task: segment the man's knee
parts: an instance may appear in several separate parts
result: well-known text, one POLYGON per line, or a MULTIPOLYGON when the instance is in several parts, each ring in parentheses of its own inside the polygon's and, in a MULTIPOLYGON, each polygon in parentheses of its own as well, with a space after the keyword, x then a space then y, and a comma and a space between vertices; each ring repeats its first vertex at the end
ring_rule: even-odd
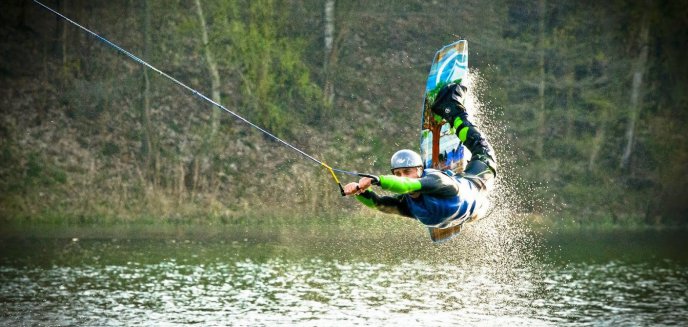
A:
POLYGON ((492 185, 494 179, 496 175, 496 164, 490 156, 484 155, 474 155, 470 162, 468 163, 464 172, 464 177, 472 180, 481 186, 482 189, 487 188, 492 185))

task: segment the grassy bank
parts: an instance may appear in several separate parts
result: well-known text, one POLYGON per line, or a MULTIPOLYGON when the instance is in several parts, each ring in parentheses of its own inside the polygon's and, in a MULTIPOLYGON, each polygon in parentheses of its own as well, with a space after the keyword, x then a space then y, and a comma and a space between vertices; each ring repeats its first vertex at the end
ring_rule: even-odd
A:
MULTIPOLYGON (((95 227, 115 230, 124 226, 135 226, 144 230, 209 228, 226 228, 239 227, 254 228, 258 226, 280 228, 292 226, 308 227, 315 226, 396 227, 392 224, 420 224, 409 219, 377 212, 359 205, 356 200, 338 198, 338 194, 331 192, 319 197, 305 197, 324 201, 320 208, 316 202, 305 204, 301 200, 288 197, 270 202, 257 198, 252 201, 244 201, 235 209, 227 209, 237 204, 228 205, 215 197, 200 195, 185 202, 165 194, 137 197, 129 196, 130 202, 116 201, 99 195, 89 195, 89 201, 70 203, 35 194, 24 197, 17 195, 3 198, 0 208, 0 220, 6 229, 53 228, 86 228, 95 227)), ((644 216, 617 216, 576 217, 553 213, 548 215, 513 212, 507 210, 493 214, 486 219, 497 219, 537 232, 556 232, 681 229, 688 226, 650 221, 644 216)), ((81 192, 78 196, 83 197, 89 192, 81 192)))
POLYGON ((583 217, 577 217, 565 215, 557 215, 547 216, 535 214, 526 214, 524 219, 529 229, 540 231, 566 232, 587 231, 618 231, 651 230, 659 230, 684 229, 688 227, 683 225, 655 222, 649 223, 645 217, 637 216, 630 216, 619 219, 618 217, 606 216, 602 216, 593 218, 583 217))
POLYGON ((498 219, 481 221, 467 226, 460 236, 448 242, 437 244, 431 242, 425 229, 415 221, 384 215, 358 215, 334 218, 317 217, 309 219, 301 217, 266 223, 216 224, 172 224, 168 223, 152 224, 6 224, 0 232, 0 247, 3 251, 0 261, 15 264, 40 263, 48 265, 63 264, 127 264, 132 255, 153 262, 172 260, 183 262, 196 262, 199 256, 212 256, 223 262, 227 260, 267 260, 282 258, 298 260, 313 258, 335 258, 339 260, 362 260, 376 262, 427 260, 438 263, 492 260, 514 268, 532 261, 557 262, 591 262, 666 260, 688 260, 684 249, 688 246, 685 229, 656 228, 546 229, 541 225, 535 226, 524 220, 511 222, 498 219))
POLYGON ((174 220, 148 216, 142 216, 135 219, 118 219, 111 217, 106 219, 94 218, 88 221, 83 221, 78 217, 64 217, 60 216, 36 217, 31 220, 16 220, 4 218, 4 227, 0 232, 6 236, 65 236, 76 234, 86 237, 120 237, 125 234, 143 238, 168 235, 185 234, 192 236, 214 237, 223 235, 225 232, 241 230, 250 233, 263 230, 299 230, 338 229, 353 230, 357 229, 376 230, 404 230, 410 228, 422 229, 421 225, 411 219, 379 213, 368 210, 362 210, 357 212, 321 215, 313 216, 278 214, 274 212, 263 214, 256 212, 228 220, 215 217, 192 217, 174 220))

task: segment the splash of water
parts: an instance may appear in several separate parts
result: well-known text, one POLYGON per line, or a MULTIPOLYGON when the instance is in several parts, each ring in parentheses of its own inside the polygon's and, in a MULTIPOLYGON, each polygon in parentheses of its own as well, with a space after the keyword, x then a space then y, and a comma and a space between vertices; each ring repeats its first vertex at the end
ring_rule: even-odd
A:
POLYGON ((508 126, 499 118, 505 109, 483 100, 489 85, 477 70, 473 70, 468 76, 466 83, 468 88, 466 106, 471 118, 495 149, 499 166, 495 185, 489 195, 491 206, 486 217, 476 222, 468 224, 456 241, 440 247, 457 258, 461 257, 466 263, 490 268, 493 273, 508 278, 521 278, 522 269, 537 270, 537 258, 542 246, 539 236, 530 229, 527 220, 527 214, 520 205, 525 201, 537 201, 534 189, 525 189, 519 186, 526 184, 521 181, 515 164, 513 146, 508 136, 508 126), (457 248, 469 248, 468 254, 451 251, 457 248))

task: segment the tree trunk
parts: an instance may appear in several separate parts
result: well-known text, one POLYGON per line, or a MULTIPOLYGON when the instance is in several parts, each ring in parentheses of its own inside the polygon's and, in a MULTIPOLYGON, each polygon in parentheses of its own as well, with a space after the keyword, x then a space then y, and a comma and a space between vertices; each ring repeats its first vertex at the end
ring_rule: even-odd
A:
MULTIPOLYGON (((62 63, 63 72, 67 73, 67 49, 68 27, 69 23, 65 20, 59 18, 56 18, 62 22, 60 30, 60 38, 61 50, 60 52, 62 63)), ((60 1, 59 6, 61 12, 65 12, 67 8, 67 0, 62 0, 64 1, 60 1)))
POLYGON ((564 133, 565 137, 569 140, 572 136, 572 132, 574 128, 575 112, 576 109, 574 105, 574 95, 576 91, 576 85, 573 67, 569 67, 565 80, 566 80, 566 122, 564 133))
POLYGON ((538 61, 540 79, 538 87, 539 105, 539 109, 537 113, 537 121, 538 135, 537 135, 535 151, 536 155, 541 158, 543 156, 545 132, 546 131, 545 122, 546 124, 545 104, 545 39, 546 0, 539 0, 539 63, 538 61))
POLYGON ((182 203, 183 197, 185 186, 185 174, 184 165, 183 161, 179 160, 178 170, 177 191, 178 199, 178 203, 182 203))
MULTIPOLYGON (((210 48, 209 43, 208 31, 201 4, 200 0, 195 0, 196 7, 201 29, 201 37, 203 45, 203 48, 211 79, 211 96, 212 100, 219 104, 221 103, 220 87, 221 88, 219 72, 210 48)), ((216 108, 212 108, 211 117, 211 128, 208 142, 212 145, 219 126, 219 112, 216 108)))
POLYGON ((602 116, 598 123, 596 130, 595 136, 593 139, 593 143, 591 147, 590 154, 588 162, 588 171, 593 171, 594 167, 595 168, 598 157, 606 136, 606 126, 608 113, 606 108, 602 108, 601 116, 602 116))
POLYGON ((643 16, 639 40, 639 54, 636 62, 633 68, 633 76, 630 103, 628 123, 625 136, 626 140, 626 144, 620 162, 620 169, 628 169, 632 155, 635 136, 636 123, 641 111, 643 94, 642 89, 643 76, 646 69, 649 47, 649 22, 647 13, 643 16))
POLYGON ((325 83, 323 95, 326 106, 332 105, 334 98, 334 88, 330 78, 330 63, 334 40, 335 26, 335 0, 327 0, 325 3, 324 14, 325 18, 324 29, 324 60, 323 67, 325 75, 325 83))
POLYGON ((324 14, 325 18, 324 40, 325 54, 324 62, 324 66, 327 67, 329 58, 328 57, 331 52, 333 47, 335 26, 334 18, 335 0, 327 0, 325 4, 324 14))
MULTIPOLYGON (((155 153, 156 151, 152 135, 152 129, 150 117, 151 113, 150 102, 150 81, 148 67, 142 67, 143 75, 143 94, 141 108, 142 133, 141 137, 142 147, 142 154, 144 158, 144 174, 149 177, 153 171, 153 186, 155 187, 158 182, 158 176, 152 168, 156 166, 155 159, 155 153)), ((144 0, 143 23, 143 33, 144 37, 143 52, 143 57, 149 60, 150 54, 150 46, 151 42, 150 37, 151 30, 150 25, 150 7, 149 0, 144 0)))

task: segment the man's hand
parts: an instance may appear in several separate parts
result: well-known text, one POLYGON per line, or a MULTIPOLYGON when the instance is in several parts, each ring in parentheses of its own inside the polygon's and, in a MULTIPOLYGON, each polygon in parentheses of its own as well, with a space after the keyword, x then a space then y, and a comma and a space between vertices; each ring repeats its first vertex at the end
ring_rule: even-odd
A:
POLYGON ((344 186, 344 189, 345 195, 358 195, 362 193, 370 187, 372 186, 373 179, 368 177, 364 177, 360 179, 358 183, 353 182, 348 184, 344 186))
POLYGON ((363 177, 359 180, 358 184, 362 194, 365 190, 371 187, 373 183, 373 179, 368 177, 363 177))
POLYGON ((352 195, 357 195, 360 193, 358 193, 360 189, 359 185, 355 181, 344 186, 344 191, 345 195, 349 196, 352 195))

